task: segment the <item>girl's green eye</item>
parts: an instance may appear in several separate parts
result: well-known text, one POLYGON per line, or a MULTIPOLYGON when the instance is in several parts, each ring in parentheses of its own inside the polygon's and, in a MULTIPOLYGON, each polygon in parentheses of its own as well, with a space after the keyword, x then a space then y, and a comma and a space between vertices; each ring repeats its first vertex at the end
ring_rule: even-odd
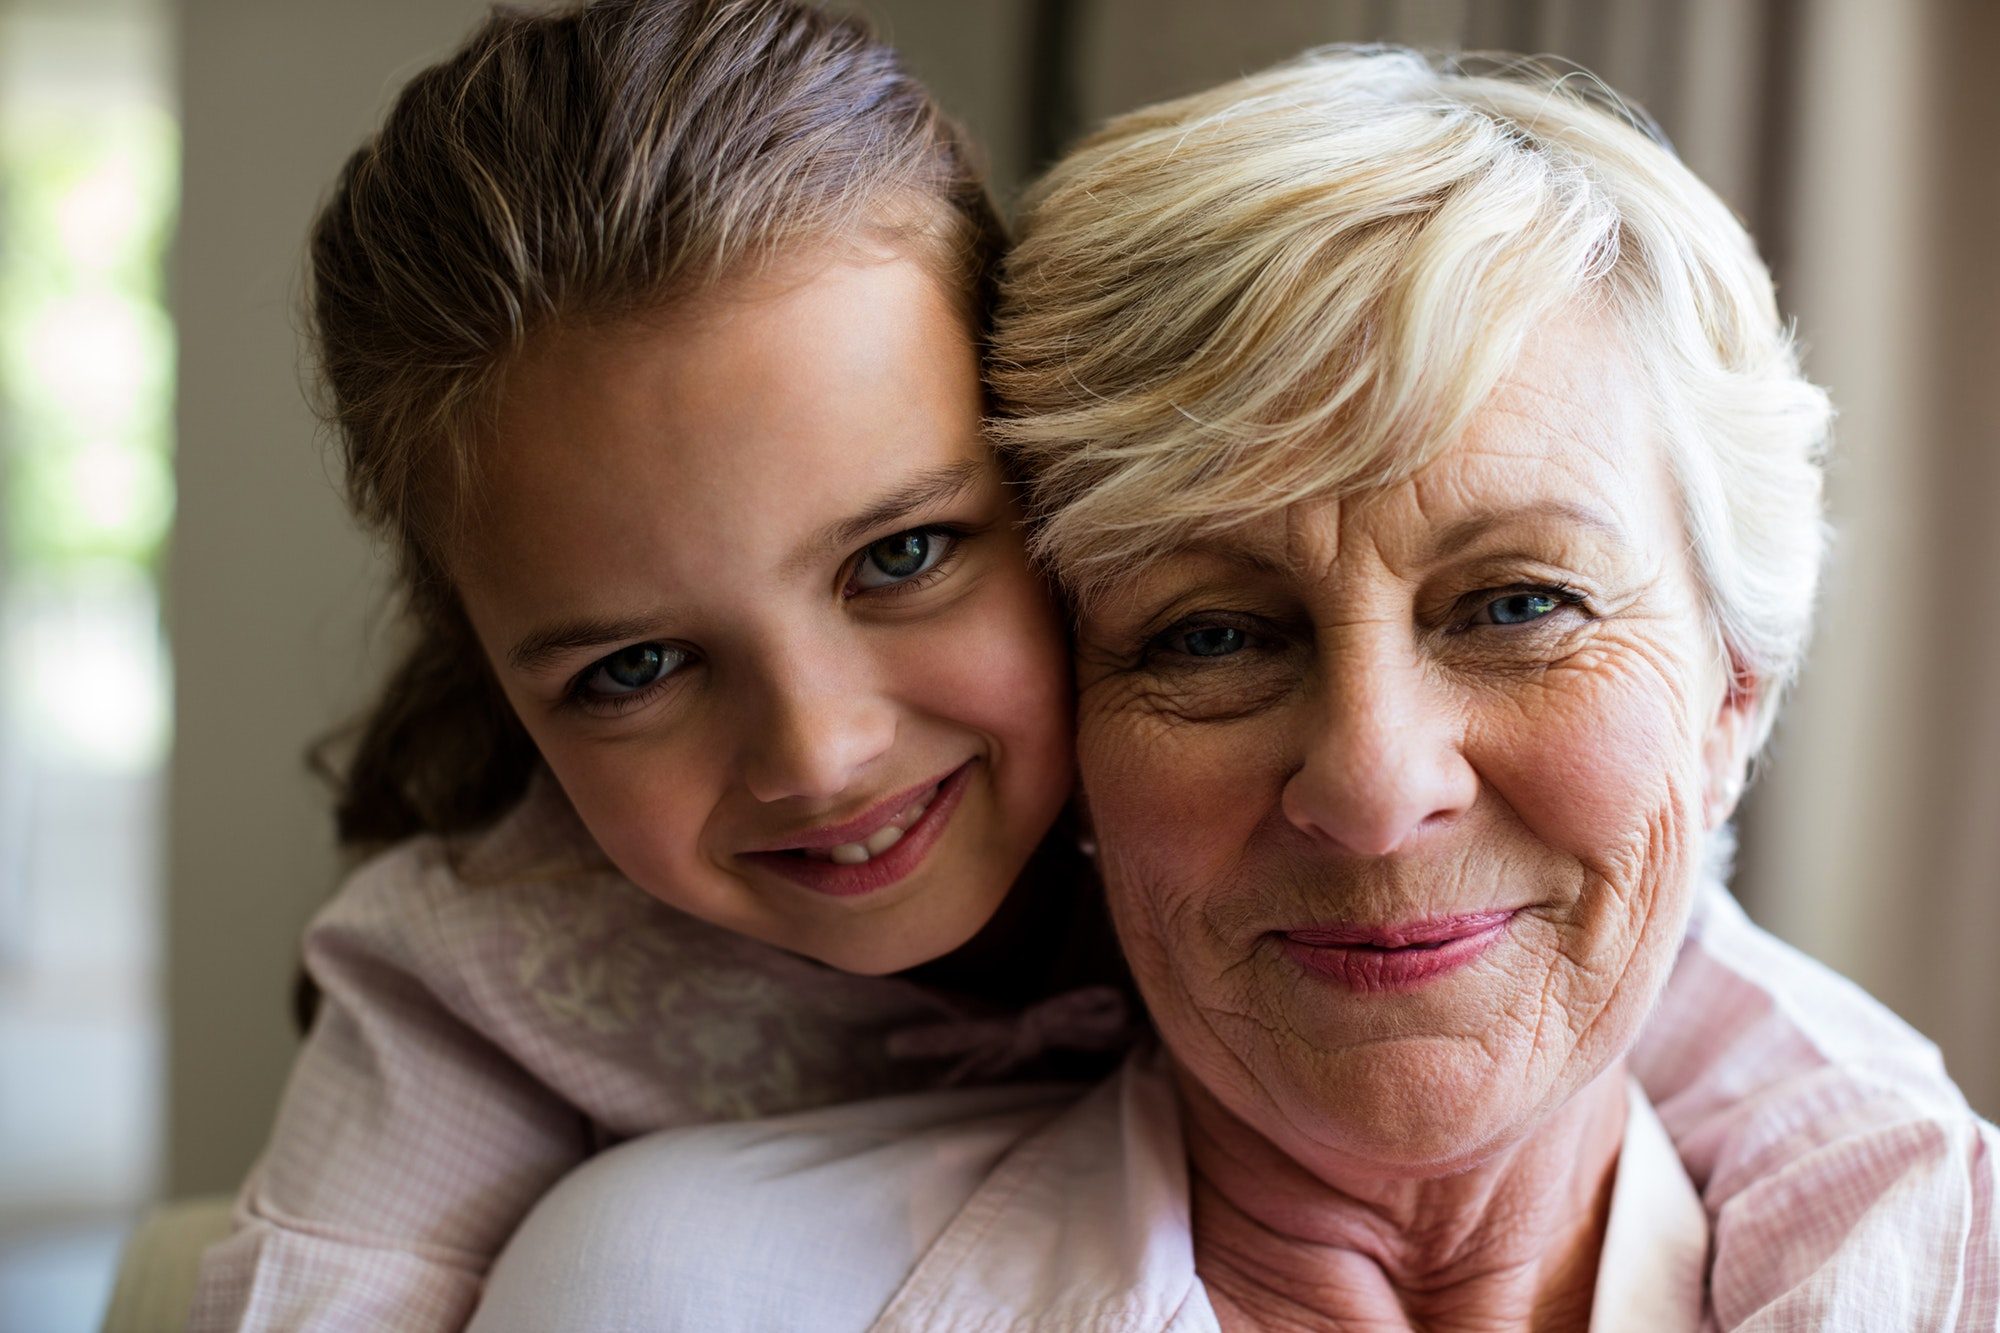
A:
POLYGON ((851 586, 857 590, 880 588, 906 582, 934 568, 950 550, 955 539, 952 534, 938 529, 914 529, 894 534, 871 544, 861 551, 851 579, 851 586))
POLYGON ((603 696, 613 696, 632 693, 645 688, 664 678, 681 664, 686 654, 662 644, 644 643, 627 647, 604 658, 591 669, 583 683, 586 692, 603 696))

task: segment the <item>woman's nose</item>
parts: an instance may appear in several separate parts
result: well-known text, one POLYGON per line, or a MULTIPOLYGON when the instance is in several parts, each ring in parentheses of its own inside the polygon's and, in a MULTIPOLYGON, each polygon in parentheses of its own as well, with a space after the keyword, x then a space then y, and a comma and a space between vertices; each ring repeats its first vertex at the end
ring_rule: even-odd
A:
POLYGON ((795 798, 827 800, 851 789, 864 770, 893 747, 897 713, 890 699, 827 664, 796 662, 782 675, 764 683, 761 704, 745 717, 749 734, 744 738, 744 778, 751 795, 764 803, 795 798))
POLYGON ((1312 706, 1313 714, 1302 733, 1302 754, 1281 795, 1282 811, 1295 826, 1352 854, 1379 857, 1399 850, 1419 831, 1469 809, 1477 795, 1478 778, 1461 750, 1463 723, 1445 694, 1406 649, 1350 657, 1326 675, 1312 706))

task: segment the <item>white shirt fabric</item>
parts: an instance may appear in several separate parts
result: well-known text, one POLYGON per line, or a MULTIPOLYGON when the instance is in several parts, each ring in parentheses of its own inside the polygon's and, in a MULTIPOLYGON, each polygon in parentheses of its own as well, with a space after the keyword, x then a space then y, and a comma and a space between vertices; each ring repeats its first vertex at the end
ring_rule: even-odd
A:
MULTIPOLYGON (((1194 1267, 1183 1141, 1175 1096, 1158 1052, 1142 1052, 1096 1089, 1046 1087, 932 1093, 843 1106, 760 1122, 655 1134, 602 1155, 557 1187, 532 1213, 491 1274, 473 1333, 550 1330, 806 1330, 929 1333, 1045 1330, 1049 1333, 1217 1333, 1219 1326, 1194 1267)), ((1700 1199, 1645 1097, 1633 1083, 1594 1299, 1592 1333, 1701 1329, 1709 1227, 1700 1199)))

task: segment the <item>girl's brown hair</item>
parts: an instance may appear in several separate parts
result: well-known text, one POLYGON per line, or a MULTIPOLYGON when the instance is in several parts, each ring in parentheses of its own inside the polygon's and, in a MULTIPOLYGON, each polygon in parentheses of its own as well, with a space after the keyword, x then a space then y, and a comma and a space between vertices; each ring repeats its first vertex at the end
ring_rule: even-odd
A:
POLYGON ((620 319, 703 294, 785 250, 890 230, 934 265, 984 332, 1003 233, 965 139, 887 47, 857 20, 796 0, 604 0, 560 13, 496 10, 455 55, 421 73, 404 89, 377 135, 350 158, 310 237, 310 309, 325 413, 341 441, 350 508, 395 551, 414 640, 374 706, 345 737, 352 751, 343 765, 318 756, 337 784, 340 842, 365 849, 419 832, 461 832, 487 823, 521 796, 537 758, 499 689, 447 577, 449 542, 475 476, 473 446, 491 416, 505 370, 537 332, 558 321, 620 319))

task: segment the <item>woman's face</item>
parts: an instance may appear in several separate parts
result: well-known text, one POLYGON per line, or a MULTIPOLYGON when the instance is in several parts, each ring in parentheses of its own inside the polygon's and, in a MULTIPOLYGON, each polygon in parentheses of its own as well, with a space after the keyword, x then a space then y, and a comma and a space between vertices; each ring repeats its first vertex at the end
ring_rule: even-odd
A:
POLYGON ((1520 1135, 1624 1054, 1682 938, 1703 830, 1727 815, 1747 712, 1700 605, 1665 469, 1636 374, 1603 330, 1567 321, 1543 332, 1461 442, 1406 483, 1344 501, 1308 504, 1141 568, 1083 620, 1079 652, 1080 768, 1121 939, 1181 1075, 1304 1164, 1425 1176, 1468 1166, 1520 1135))
POLYGON ((623 872, 655 896, 702 919, 854 972, 879 973, 912 966, 957 948, 988 920, 1068 795, 1072 769, 1067 648, 1043 588, 1026 566, 1014 511, 982 439, 977 354, 961 314, 913 258, 836 257, 662 320, 558 331, 510 373, 481 469, 475 523, 453 570, 472 623, 506 694, 592 836, 623 872))

